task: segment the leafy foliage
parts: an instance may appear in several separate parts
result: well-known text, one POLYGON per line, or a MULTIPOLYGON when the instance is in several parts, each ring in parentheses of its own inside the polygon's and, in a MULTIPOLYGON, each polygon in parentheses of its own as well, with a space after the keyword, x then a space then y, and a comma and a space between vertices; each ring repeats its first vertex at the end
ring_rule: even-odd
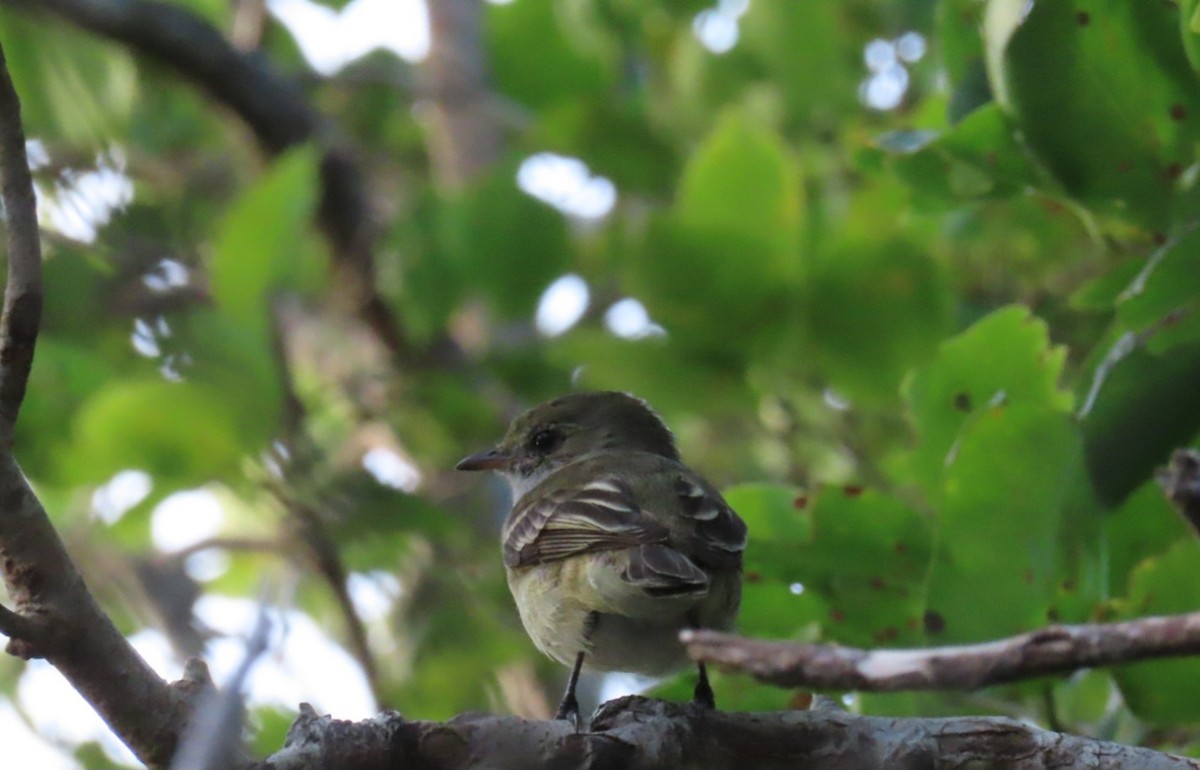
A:
MULTIPOLYGON (((299 148, 267 163, 226 114, 155 65, 63 25, 4 11, 0 32, 26 105, 27 133, 45 144, 51 163, 36 173, 45 198, 115 151, 136 194, 90 244, 47 229, 47 318, 17 442, 20 456, 85 568, 100 574, 117 556, 157 558, 150 510, 170 493, 204 486, 227 501, 222 536, 268 538, 273 547, 236 553, 223 574, 198 577, 209 594, 255 598, 263 571, 302 564, 295 605, 342 642, 350 638, 318 556, 330 544, 353 575, 392 574, 399 586, 386 614, 367 628, 380 668, 377 695, 415 717, 441 718, 469 708, 521 709, 521 692, 552 700, 565 672, 536 656, 510 606, 494 541, 506 505, 496 489, 453 474, 454 460, 495 440, 514 407, 575 387, 628 389, 651 400, 677 432, 686 459, 720 485, 751 526, 740 632, 872 647, 984 641, 1044 625, 1196 609, 1197 547, 1153 486, 1153 470, 1200 432, 1200 238, 1197 4, 1126 0, 897 2, 874 0, 748 3, 732 50, 714 54, 696 36, 708 4, 673 0, 523 0, 485 6, 485 48, 498 102, 521 113, 492 169, 458 191, 439 187, 426 160, 429 129, 407 108, 416 95, 373 86, 400 65, 378 54, 347 73, 314 80, 278 28, 263 38, 263 54, 290 67, 354 137, 387 221, 376 248, 379 287, 422 356, 399 366, 345 307, 342 282, 312 224, 321 182, 317 147, 299 148), (529 154, 550 151, 578 158, 617 187, 616 208, 584 222, 518 190, 515 174, 529 154), (547 337, 532 322, 543 290, 568 271, 591 287, 591 307, 568 332, 547 337), (90 492, 124 468, 149 473, 152 496, 111 526, 87 514, 90 492), (632 296, 660 329, 622 337, 605 326, 605 312, 632 296), (389 488, 364 468, 364 456, 381 449, 412 464, 421 476, 389 488), (900 90, 896 104, 871 103, 875 87, 900 90), (923 51, 901 49, 903 33, 918 33, 923 51), (867 42, 884 63, 863 67, 867 42)), ((1135 742, 1159 726, 1158 745, 1185 752, 1195 740, 1197 663, 1174 660, 1002 688, 983 695, 864 695, 854 707, 874 714, 1008 712, 1135 742)), ((726 708, 785 708, 791 695, 727 677, 716 682, 726 708)), ((151 626, 155 585, 103 598, 134 603, 128 628, 151 626)), ((225 4, 202 3, 204 14, 228 28, 225 4)), ((0 687, 13 694, 18 674, 0 665, 0 687)), ((268 708, 257 717, 278 732, 284 723, 268 708)), ((685 691, 683 678, 660 685, 668 695, 685 691)))

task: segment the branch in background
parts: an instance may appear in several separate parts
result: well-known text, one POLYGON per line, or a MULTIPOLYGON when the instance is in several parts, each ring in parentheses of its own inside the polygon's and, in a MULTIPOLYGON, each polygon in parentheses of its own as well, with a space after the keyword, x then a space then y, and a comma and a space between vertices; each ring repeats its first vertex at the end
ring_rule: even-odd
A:
POLYGON ((407 721, 395 712, 357 723, 332 720, 305 706, 289 733, 285 748, 252 767, 256 770, 302 770, 352 766, 357 770, 382 770, 399 767, 436 767, 442 770, 481 770, 485 768, 588 768, 592 770, 699 770, 791 770, 798 767, 819 767, 823 770, 881 770, 893 768, 942 768, 985 767, 1000 770, 1199 770, 1200 761, 1088 738, 1052 732, 1009 718, 898 719, 854 716, 837 710, 727 713, 632 696, 604 705, 593 720, 593 732, 574 733, 566 721, 529 721, 513 717, 465 714, 445 723, 407 721), (341 763, 326 758, 351 758, 341 763))
POLYGON ((175 770, 216 770, 245 764, 247 759, 242 740, 245 711, 242 692, 256 662, 267 650, 271 626, 268 614, 269 606, 264 589, 254 630, 247 642, 242 662, 221 691, 209 691, 196 708, 196 715, 183 737, 171 767, 175 770))
POLYGON ((424 88, 430 99, 427 105, 427 143, 436 181, 444 189, 457 190, 476 178, 500 157, 503 139, 495 114, 494 102, 487 86, 482 31, 483 4, 475 0, 440 0, 428 4, 430 28, 430 50, 422 69, 424 88))
POLYGON ((981 644, 909 650, 866 650, 835 645, 754 640, 712 631, 685 631, 680 634, 692 659, 715 663, 726 669, 748 673, 763 682, 783 687, 870 691, 921 690, 967 690, 1089 668, 1159 658, 1200 654, 1200 612, 1178 615, 1147 617, 1119 623, 1052 626, 1030 633, 981 644))
POLYGON ((0 611, 0 631, 9 637, 8 652, 23 658, 44 657, 62 673, 141 760, 152 766, 168 762, 190 712, 190 699, 207 684, 207 671, 201 663, 189 666, 187 680, 169 687, 129 644, 95 602, 12 455, 10 446, 12 431, 23 398, 40 320, 41 264, 33 189, 28 170, 19 103, 0 49, 0 186, 7 222, 9 270, 3 317, 0 321, 0 427, 5 437, 0 446, 0 549, 5 583, 17 609, 0 611))
POLYGON ((319 510, 283 490, 276 490, 277 497, 287 510, 287 527, 299 546, 298 550, 304 567, 314 570, 332 591, 347 631, 350 651, 362 667, 372 693, 377 703, 384 702, 377 663, 368 641, 366 629, 349 593, 348 582, 349 572, 319 510))
POLYGON ((403 359, 413 356, 396 318, 376 289, 371 213, 362 173, 353 156, 336 136, 331 124, 313 109, 298 84, 276 72, 261 54, 238 51, 214 26, 182 5, 148 0, 2 0, 9 5, 32 11, 49 11, 75 25, 114 40, 173 69, 202 88, 235 113, 248 125, 268 153, 276 154, 310 140, 317 140, 326 151, 321 164, 322 193, 317 220, 331 243, 339 278, 353 299, 354 309, 393 354, 403 359))
POLYGON ((1170 502, 1196 533, 1200 535, 1200 452, 1189 449, 1180 449, 1175 451, 1168 466, 1160 470, 1156 479, 1170 502))

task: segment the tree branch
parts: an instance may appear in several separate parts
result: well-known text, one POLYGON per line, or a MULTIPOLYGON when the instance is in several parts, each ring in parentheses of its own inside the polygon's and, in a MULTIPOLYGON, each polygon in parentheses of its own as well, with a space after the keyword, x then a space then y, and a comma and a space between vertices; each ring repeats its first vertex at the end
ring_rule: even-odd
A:
POLYGON ((942 768, 985 767, 991 770, 1083 770, 1198 770, 1200 762, 1140 748, 1052 732, 1008 718, 898 719, 856 716, 835 710, 727 713, 633 696, 608 703, 597 713, 590 732, 574 733, 565 721, 531 721, 515 718, 467 713, 444 723, 409 721, 391 712, 354 724, 320 717, 306 705, 289 733, 285 748, 252 768, 256 770, 382 770, 400 767, 435 767, 442 770, 570 768, 637 770, 661 769, 768 770, 819 767, 823 770, 881 770, 885 768, 942 768))
POLYGON ((430 28, 430 51, 421 71, 429 98, 426 136, 435 179, 442 189, 457 190, 475 179, 501 156, 503 139, 495 113, 494 100, 487 86, 487 72, 482 35, 483 4, 477 0, 440 0, 428 5, 430 28))
POLYGON ((10 5, 33 11, 48 11, 79 27, 103 35, 169 67, 201 87, 241 118, 271 155, 315 138, 326 151, 321 163, 322 190, 317 219, 332 245, 334 260, 358 314, 395 356, 403 359, 413 354, 396 318, 376 289, 372 220, 365 181, 356 161, 327 120, 311 107, 303 90, 293 81, 278 74, 261 53, 238 51, 214 26, 182 5, 152 0, 2 0, 10 5))
POLYGON ((967 690, 1088 668, 1159 658, 1200 654, 1200 612, 1179 615, 1147 617, 1112 624, 1057 625, 1006 639, 981 644, 906 650, 866 650, 835 645, 754 640, 712 631, 682 631, 681 636, 692 658, 750 674, 762 682, 783 687, 871 691, 917 690, 967 690))
POLYGON ((43 657, 56 667, 143 762, 155 766, 168 761, 188 715, 190 694, 204 685, 208 671, 195 664, 188 669, 192 677, 181 687, 169 687, 135 651, 96 604, 11 453, 12 428, 22 402, 40 321, 41 267, 34 194, 26 160, 19 102, 0 48, 0 190, 6 215, 9 267, 3 316, 0 320, 0 528, 0 556, 4 580, 17 609, 0 611, 0 630, 10 637, 7 651, 22 658, 43 657))
POLYGON ((42 261, 34 193, 25 148, 25 137, 21 120, 19 101, 8 72, 7 62, 0 50, 0 184, 7 234, 8 277, 4 295, 3 313, 0 317, 0 449, 10 447, 19 410, 22 403, 32 363, 42 308, 42 261))

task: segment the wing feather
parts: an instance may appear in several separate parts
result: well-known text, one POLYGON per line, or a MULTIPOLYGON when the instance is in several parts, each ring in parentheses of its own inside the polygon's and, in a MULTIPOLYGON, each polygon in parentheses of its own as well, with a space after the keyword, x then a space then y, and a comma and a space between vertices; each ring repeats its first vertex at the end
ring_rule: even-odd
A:
POLYGON ((598 479, 578 489, 562 488, 547 494, 528 494, 513 508, 503 532, 504 560, 507 567, 518 567, 562 559, 581 553, 634 547, 644 543, 666 540, 667 531, 642 515, 632 491, 624 482, 615 477, 598 479))
MULTIPOLYGON (((641 453, 623 454, 613 453, 594 457, 555 472, 569 474, 550 490, 539 486, 518 500, 502 531, 505 564, 511 568, 564 559, 582 553, 624 549, 659 544, 668 546, 698 569, 740 568, 746 543, 746 525, 711 485, 675 461, 641 453), (647 468, 646 457, 653 463, 647 468)), ((665 557, 652 552, 649 563, 660 563, 665 557)))

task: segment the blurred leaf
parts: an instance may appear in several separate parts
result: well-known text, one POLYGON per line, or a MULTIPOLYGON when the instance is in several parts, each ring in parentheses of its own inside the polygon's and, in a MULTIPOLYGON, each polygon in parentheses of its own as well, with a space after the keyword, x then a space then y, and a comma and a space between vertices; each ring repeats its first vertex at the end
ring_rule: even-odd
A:
POLYGON ((653 335, 634 340, 620 338, 606 331, 582 327, 558 338, 547 346, 546 358, 565 371, 574 370, 575 386, 598 390, 612 389, 633 392, 655 404, 671 404, 681 410, 703 414, 719 412, 728 404, 745 405, 750 399, 746 382, 733 371, 701 356, 690 356, 663 337, 653 335), (671 372, 673 376, 663 377, 665 371, 671 372))
POLYGON ((1194 71, 1200 71, 1200 2, 1196 0, 1179 0, 1179 17, 1181 37, 1185 53, 1194 71))
POLYGON ((760 63, 763 75, 784 101, 790 118, 799 122, 818 121, 830 111, 857 107, 855 66, 860 64, 859 52, 842 45, 848 24, 845 8, 837 3, 816 2, 752 3, 740 21, 741 45, 760 63))
MULTIPOLYGON (((805 510, 809 502, 807 496, 800 489, 763 483, 744 483, 725 490, 723 495, 746 523, 749 531, 756 542, 767 548, 778 547, 786 551, 811 541, 811 514, 805 510)), ((779 564, 779 559, 765 558, 765 563, 769 565, 779 564)))
POLYGON ((277 751, 283 745, 288 731, 298 715, 290 710, 285 711, 274 707, 252 709, 247 720, 251 726, 249 733, 253 740, 250 749, 253 756, 267 756, 277 751))
POLYGON ((611 65, 596 55, 596 49, 585 51, 571 45, 572 38, 560 29, 561 20, 553 2, 549 0, 524 0, 520 3, 486 5, 488 57, 498 90, 506 96, 531 109, 540 109, 561 100, 574 99, 604 89, 612 80, 611 65))
POLYGON ((1121 294, 1128 288, 1130 284, 1144 269, 1144 263, 1138 260, 1129 259, 1119 263, 1113 268, 1087 283, 1072 294, 1069 300, 1073 308, 1086 311, 1108 311, 1116 306, 1121 294))
POLYGON ((457 279, 487 297, 496 313, 505 318, 532 319, 538 298, 552 281, 566 271, 571 250, 565 220, 562 214, 517 189, 515 170, 512 164, 501 164, 471 189, 460 195, 442 201, 436 214, 438 258, 452 261, 458 268, 457 279))
POLYGON ((806 315, 818 360, 836 390, 849 399, 894 400, 902 378, 911 368, 925 363, 948 331, 951 307, 944 276, 935 263, 905 240, 841 244, 834 253, 820 257, 810 270, 806 315))
POLYGON ((1111 672, 1103 670, 1085 670, 1072 675, 1056 684, 1054 690, 1054 700, 1059 717, 1069 724, 1089 723, 1098 725, 1108 711, 1113 697, 1114 685, 1111 672))
POLYGON ((1125 499, 1123 503, 1104 518, 1104 529, 1107 542, 1110 580, 1109 595, 1117 597, 1124 596, 1131 585, 1131 576, 1135 569, 1147 559, 1161 556, 1172 547, 1183 540, 1193 538, 1194 534, 1169 504, 1156 481, 1147 481, 1125 499))
POLYGON ((1161 353, 1178 344, 1188 342, 1200 342, 1200 330, 1194 322, 1200 313, 1200 229, 1194 227, 1186 233, 1157 251, 1119 297, 1118 317, 1127 329, 1146 335, 1152 352, 1161 353))
POLYGON ((1200 343, 1176 345, 1169 353, 1157 356, 1135 346, 1125 355, 1110 355, 1101 363, 1090 385, 1089 400, 1081 418, 1090 475, 1100 497, 1107 505, 1116 505, 1149 478, 1155 468, 1166 462, 1172 450, 1190 441, 1200 427, 1200 400, 1195 398, 1195 385, 1200 379, 1200 343))
POLYGON ((38 127, 43 139, 61 139, 82 144, 93 151, 105 146, 113 135, 121 136, 125 131, 138 93, 137 72, 130 53, 123 47, 103 41, 74 28, 26 16, 6 8, 0 14, 0 31, 4 31, 5 57, 20 98, 25 121, 38 127))
POLYGON ((695 350, 709 349, 720 355, 743 355, 758 342, 769 338, 786 318, 799 267, 798 244, 802 201, 798 168, 776 136, 732 112, 725 115, 686 165, 672 215, 653 219, 640 253, 629 260, 630 278, 637 296, 645 301, 653 316, 695 350), (721 316, 713 315, 713 308, 722 308, 721 316))
MULTIPOLYGON (((1030 163, 1014 138, 1008 120, 997 105, 989 104, 973 111, 949 131, 931 141, 924 141, 893 160, 897 173, 923 195, 939 197, 946 200, 970 199, 986 196, 1010 196, 1026 189, 1038 180, 1038 172, 1030 163)), ((897 151, 893 144, 886 149, 897 151)))
POLYGON ((14 443, 19 449, 23 468, 35 477, 51 481, 61 481, 63 447, 78 410, 91 394, 101 389, 114 374, 110 361, 95 351, 61 343, 52 337, 44 337, 39 343, 28 386, 29 392, 38 395, 34 398, 27 398, 23 405, 14 443))
MULTIPOLYGON (((773 686, 759 684, 749 677, 738 675, 727 675, 709 668, 709 676, 719 708, 724 711, 773 711, 790 708, 791 693, 773 686)), ((692 700, 697 675, 695 670, 690 667, 677 675, 667 679, 646 691, 645 696, 683 703, 692 700)))
POLYGON ((802 223, 803 201, 799 168, 778 136, 749 122, 736 112, 729 112, 722 117, 712 132, 695 152, 685 168, 674 209, 677 221, 682 225, 742 237, 748 240, 761 239, 774 263, 764 278, 780 278, 794 273, 798 231, 802 223))
POLYGON ((263 326, 267 322, 270 303, 274 294, 283 289, 303 290, 315 285, 322 277, 324 266, 318 257, 311 225, 316 200, 318 152, 314 146, 304 146, 290 151, 275 162, 263 177, 241 195, 225 216, 218 235, 210 268, 213 295, 220 309, 246 326, 263 326))
POLYGON ((226 408, 223 394, 195 383, 173 383, 162 380, 115 381, 82 404, 76 417, 72 452, 64 459, 72 480, 78 482, 100 482, 124 468, 142 468, 156 478, 181 487, 200 484, 236 469, 243 452, 251 448, 241 445, 236 415, 226 408))
POLYGON ((265 325, 266 317, 257 323, 232 317, 226 313, 205 308, 191 313, 177 326, 178 343, 187 363, 183 367, 183 377, 222 394, 225 408, 237 416, 236 424, 246 446, 256 449, 265 445, 278 429, 282 411, 283 387, 280 379, 279 362, 265 325))
MULTIPOLYGON (((1114 677, 1129 708, 1141 719, 1156 725, 1179 725, 1200 721, 1200 703, 1195 699, 1192 684, 1200 675, 1200 660, 1186 659, 1132 664, 1114 668, 1114 677)), ((1190 539, 1179 543, 1164 555, 1146 562, 1133 573, 1130 584, 1129 599, 1120 615, 1124 620, 1147 615, 1169 614, 1194 611, 1200 604, 1200 586, 1194 578, 1197 566, 1200 562, 1200 543, 1190 539)))
POLYGON ((622 109, 605 100, 588 101, 578 100, 561 104, 552 110, 548 110, 539 125, 537 134, 529 138, 530 147, 542 151, 548 150, 582 158, 594 173, 610 179, 623 194, 649 193, 660 194, 669 191, 679 172, 680 161, 675 147, 653 131, 640 110, 622 109))

